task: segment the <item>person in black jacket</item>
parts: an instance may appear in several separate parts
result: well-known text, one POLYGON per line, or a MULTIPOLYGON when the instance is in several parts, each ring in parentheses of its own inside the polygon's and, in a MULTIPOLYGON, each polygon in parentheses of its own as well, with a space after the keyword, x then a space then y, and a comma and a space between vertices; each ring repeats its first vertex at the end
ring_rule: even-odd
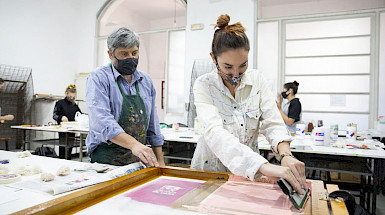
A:
MULTIPOLYGON (((6 123, 4 122, 6 121, 10 121, 14 119, 14 116, 12 115, 6 115, 2 116, 1 113, 1 106, 0 109, 0 124, 6 123)), ((4 85, 4 81, 1 77, 0 79, 0 91, 3 87, 4 85)))
MULTIPOLYGON (((78 112, 82 113, 75 101, 77 95, 76 86, 74 85, 69 85, 66 89, 65 94, 65 98, 56 102, 53 113, 53 119, 57 121, 58 125, 62 122, 75 121, 75 116, 76 112, 78 112)), ((69 142, 68 143, 68 155, 69 155, 68 159, 71 159, 71 154, 74 142, 75 133, 68 133, 69 142)), ((60 132, 59 135, 59 144, 61 145, 65 145, 66 137, 65 138, 65 133, 60 132)), ((63 146, 59 146, 59 157, 61 158, 65 158, 65 147, 63 146)))

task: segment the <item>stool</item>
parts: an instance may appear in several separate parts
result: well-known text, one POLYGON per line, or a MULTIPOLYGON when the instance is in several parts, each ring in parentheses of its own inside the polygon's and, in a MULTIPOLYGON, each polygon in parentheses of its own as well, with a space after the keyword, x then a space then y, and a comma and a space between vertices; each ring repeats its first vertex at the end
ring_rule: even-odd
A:
POLYGON ((9 151, 8 141, 12 138, 0 138, 0 142, 3 141, 5 142, 6 151, 9 151))

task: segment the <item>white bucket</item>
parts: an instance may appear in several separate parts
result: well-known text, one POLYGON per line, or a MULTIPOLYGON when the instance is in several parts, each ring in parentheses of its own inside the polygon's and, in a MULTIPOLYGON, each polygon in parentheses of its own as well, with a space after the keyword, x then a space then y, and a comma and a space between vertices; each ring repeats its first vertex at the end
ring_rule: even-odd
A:
POLYGON ((323 127, 315 127, 313 131, 314 145, 319 146, 325 145, 324 144, 325 134, 324 129, 323 127))
POLYGON ((303 124, 297 124, 296 127, 296 135, 297 139, 304 139, 305 137, 305 125, 303 124))
POLYGON ((352 142, 356 140, 356 138, 357 128, 353 126, 348 126, 346 129, 346 139, 348 142, 352 142))
POLYGON ((330 126, 330 138, 333 140, 337 140, 338 138, 338 124, 333 124, 331 125, 330 126))

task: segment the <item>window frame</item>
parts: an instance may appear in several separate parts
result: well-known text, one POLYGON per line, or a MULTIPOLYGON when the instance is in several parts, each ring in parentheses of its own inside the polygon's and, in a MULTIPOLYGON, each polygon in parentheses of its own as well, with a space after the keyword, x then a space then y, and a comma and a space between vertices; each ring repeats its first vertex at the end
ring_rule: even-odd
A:
MULTIPOLYGON (((332 74, 335 75, 349 76, 354 75, 369 75, 369 93, 354 93, 346 92, 347 95, 351 94, 358 95, 369 95, 369 112, 357 112, 337 111, 333 112, 329 111, 302 111, 305 113, 332 113, 355 114, 368 114, 368 128, 373 128, 378 116, 379 85, 378 81, 379 75, 379 56, 380 48, 379 44, 380 40, 380 15, 385 11, 382 7, 381 9, 375 9, 356 11, 320 14, 314 15, 304 15, 288 17, 272 18, 256 20, 256 38, 258 35, 258 24, 271 22, 278 23, 278 51, 277 49, 278 57, 277 89, 281 89, 285 81, 286 77, 295 76, 300 76, 300 74, 286 74, 286 41, 291 41, 300 40, 302 39, 290 39, 286 40, 286 25, 288 24, 305 22, 322 21, 359 18, 370 17, 370 35, 358 35, 353 37, 370 36, 370 54, 364 54, 370 57, 370 69, 369 73, 357 74, 351 73, 332 74)), ((327 74, 301 74, 304 76, 331 76, 327 74)), ((349 36, 338 36, 336 37, 326 37, 329 38, 349 38, 349 36)), ((332 93, 323 93, 313 92, 313 94, 334 94, 332 93)), ((258 41, 255 49, 258 53, 258 41)), ((322 39, 322 37, 320 38, 313 37, 310 39, 322 39)), ((337 55, 340 56, 355 56, 353 55, 337 55)), ((335 93, 336 94, 344 94, 343 92, 335 93)), ((303 93, 304 94, 311 94, 311 92, 303 93)), ((257 60, 255 65, 258 65, 257 60)), ((329 55, 324 57, 331 57, 329 55)))

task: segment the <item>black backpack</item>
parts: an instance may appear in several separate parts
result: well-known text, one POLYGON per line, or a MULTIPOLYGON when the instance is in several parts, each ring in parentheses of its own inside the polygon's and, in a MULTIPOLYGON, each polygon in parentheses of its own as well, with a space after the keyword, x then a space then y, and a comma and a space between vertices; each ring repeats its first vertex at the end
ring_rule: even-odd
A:
POLYGON ((329 197, 334 198, 340 197, 344 199, 345 204, 349 213, 349 215, 370 215, 370 213, 365 210, 361 205, 357 204, 356 204, 354 196, 349 192, 344 190, 338 190, 329 194, 329 197))
POLYGON ((56 158, 58 157, 54 149, 50 147, 42 145, 41 147, 37 147, 34 154, 36 155, 50 157, 56 158))

